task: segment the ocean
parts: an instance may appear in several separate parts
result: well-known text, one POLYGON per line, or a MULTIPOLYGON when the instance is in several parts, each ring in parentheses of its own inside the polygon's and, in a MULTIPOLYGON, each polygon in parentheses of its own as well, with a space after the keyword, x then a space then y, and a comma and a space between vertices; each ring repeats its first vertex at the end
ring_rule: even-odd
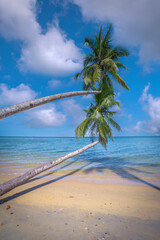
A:
MULTIPOLYGON (((123 173, 125 171, 133 171, 137 174, 143 173, 151 177, 160 177, 160 137, 115 137, 113 142, 110 140, 107 146, 107 150, 105 149, 99 144, 92 148, 73 158, 66 160, 64 170, 70 170, 84 168, 86 173, 94 170, 98 172, 101 172, 105 170, 110 170, 117 174, 123 173)), ((21 166, 21 168, 31 167, 35 165, 44 163, 60 156, 78 149, 90 143, 90 138, 85 138, 78 141, 73 137, 0 137, 0 171, 2 172, 5 170, 10 171, 8 170, 14 166, 21 166)), ((14 167, 14 168, 16 172, 16 167, 14 167)))

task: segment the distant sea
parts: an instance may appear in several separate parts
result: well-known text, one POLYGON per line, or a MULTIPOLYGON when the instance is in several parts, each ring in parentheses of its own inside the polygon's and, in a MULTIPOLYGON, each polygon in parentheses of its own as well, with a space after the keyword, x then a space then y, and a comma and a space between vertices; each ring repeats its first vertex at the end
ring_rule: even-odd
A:
MULTIPOLYGON (((160 176, 160 137, 115 137, 113 142, 109 141, 108 145, 106 150, 99 144, 94 147, 75 157, 66 161, 66 169, 70 170, 84 166, 83 167, 89 171, 89 169, 96 170, 100 172, 104 170, 110 170, 116 173, 126 170, 132 170, 138 173, 147 173, 151 176, 157 177, 160 176)), ((90 138, 85 138, 78 141, 73 137, 4 137, 0 137, 0 169, 7 168, 8 169, 14 165, 20 165, 31 166, 35 164, 41 164, 60 156, 73 151, 82 147, 90 143, 90 138)))

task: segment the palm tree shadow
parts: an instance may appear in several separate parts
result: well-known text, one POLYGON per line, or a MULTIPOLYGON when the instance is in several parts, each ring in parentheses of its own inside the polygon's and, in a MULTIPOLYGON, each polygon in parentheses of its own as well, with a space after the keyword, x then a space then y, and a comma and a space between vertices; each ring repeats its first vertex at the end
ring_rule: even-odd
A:
MULTIPOLYGON (((15 199, 23 195, 33 191, 40 188, 53 183, 63 179, 74 174, 78 172, 84 168, 89 166, 92 163, 88 163, 75 170, 71 172, 66 174, 54 179, 41 184, 35 186, 24 190, 18 193, 14 194, 11 196, 4 198, 0 200, 0 204, 2 204, 14 199, 15 199)), ((37 179, 37 178, 35 179, 36 181, 37 179)), ((32 180, 34 181, 34 179, 32 180)))
MULTIPOLYGON (((143 170, 137 169, 131 166, 128 166, 128 162, 127 159, 117 157, 115 158, 102 158, 97 160, 97 159, 94 160, 95 166, 84 170, 85 173, 90 173, 91 171, 95 171, 102 172, 105 170, 109 170, 118 175, 122 178, 124 178, 128 180, 136 182, 140 182, 153 188, 159 191, 160 191, 160 187, 157 186, 151 183, 144 180, 130 172, 133 171, 139 173, 147 173, 152 174, 152 173, 145 170, 143 170)), ((146 166, 151 166, 147 164, 146 164, 146 166)), ((153 164, 150 165, 153 166, 153 164)), ((93 161, 92 162, 93 164, 93 161)))
MULTIPOLYGON (((136 169, 132 166, 128 167, 127 163, 127 159, 119 158, 97 158, 86 161, 88 162, 79 168, 75 170, 54 179, 46 182, 27 189, 8 197, 4 198, 0 200, 0 204, 2 204, 35 190, 53 183, 63 179, 76 173, 80 171, 81 170, 83 170, 83 173, 87 174, 93 171, 102 172, 106 170, 109 170, 116 174, 122 178, 128 179, 128 180, 142 183, 159 191, 160 191, 160 188, 151 183, 144 180, 130 172, 128 171, 134 171, 140 173, 148 173, 152 174, 149 172, 144 170, 136 169), (95 165, 93 167, 92 163, 93 164, 95 165)), ((56 170, 36 178, 30 180, 23 184, 25 184, 38 180, 52 174, 57 171, 61 170, 68 166, 76 162, 73 159, 73 161, 57 169, 56 170)), ((77 159, 76 161, 78 161, 78 157, 77 159)), ((148 166, 147 163, 146 166, 148 166)))
POLYGON ((140 182, 153 188, 159 191, 160 191, 160 188, 157 186, 153 185, 153 184, 146 181, 138 177, 133 174, 122 168, 122 170, 121 168, 118 172, 115 168, 114 170, 112 169, 113 172, 119 175, 123 178, 131 180, 131 181, 140 182))

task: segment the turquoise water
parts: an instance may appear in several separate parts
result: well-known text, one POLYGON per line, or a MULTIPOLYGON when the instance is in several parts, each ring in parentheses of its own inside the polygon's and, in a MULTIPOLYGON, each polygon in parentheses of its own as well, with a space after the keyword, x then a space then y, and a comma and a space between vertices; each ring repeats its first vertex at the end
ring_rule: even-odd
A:
MULTIPOLYGON (((160 167, 160 137, 115 137, 113 142, 109 142, 107 147, 107 151, 99 144, 94 147, 75 157, 66 161, 67 165, 66 168, 70 169, 74 169, 78 167, 82 166, 88 171, 96 170, 100 172, 104 170, 109 169, 115 172, 122 171, 128 169, 141 172, 153 174, 159 177, 160 167), (74 160, 77 164, 72 164, 74 160)), ((35 137, 0 137, 0 165, 1 169, 6 165, 11 166, 14 164, 24 164, 31 165, 37 163, 44 163, 57 157, 73 151, 82 147, 90 143, 90 138, 81 139, 77 142, 75 138, 35 137)))

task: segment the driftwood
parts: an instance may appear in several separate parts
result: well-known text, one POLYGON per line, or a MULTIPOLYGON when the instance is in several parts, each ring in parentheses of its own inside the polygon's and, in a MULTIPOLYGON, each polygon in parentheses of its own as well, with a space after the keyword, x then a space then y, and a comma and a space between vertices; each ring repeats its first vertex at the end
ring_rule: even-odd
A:
POLYGON ((95 94, 100 93, 100 91, 76 91, 72 92, 62 93, 59 94, 48 96, 41 98, 36 99, 27 101, 19 104, 14 105, 0 109, 0 119, 4 118, 11 115, 24 111, 38 106, 51 102, 57 100, 74 96, 82 95, 95 94))
POLYGON ((100 142, 98 141, 92 143, 88 145, 87 145, 82 148, 67 154, 51 161, 40 166, 34 168, 21 175, 10 180, 0 185, 0 196, 1 196, 13 189, 20 185, 24 183, 31 178, 39 174, 44 171, 49 169, 55 166, 68 159, 77 155, 94 146, 100 142))

